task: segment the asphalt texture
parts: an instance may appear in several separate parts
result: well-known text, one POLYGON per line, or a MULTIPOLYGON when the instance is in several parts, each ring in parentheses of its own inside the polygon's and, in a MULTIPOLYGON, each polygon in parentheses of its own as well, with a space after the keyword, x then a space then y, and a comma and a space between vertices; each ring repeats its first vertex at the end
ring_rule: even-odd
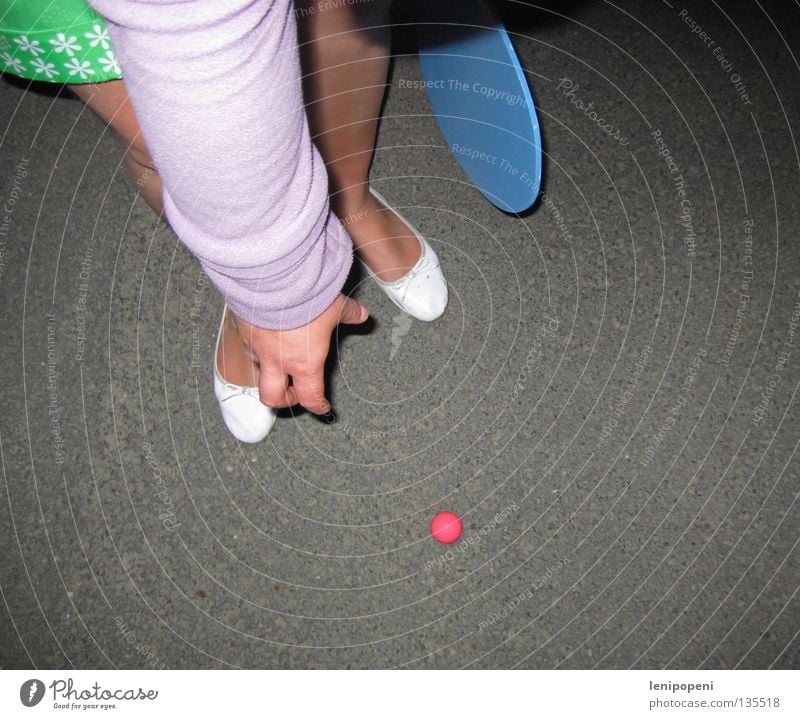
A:
POLYGON ((241 445, 225 431, 211 388, 211 354, 223 301, 167 224, 157 221, 123 174, 116 141, 79 101, 18 82, 0 82, 3 313, 0 524, 0 663, 3 668, 796 668, 800 665, 798 387, 800 360, 799 66, 800 12, 794 3, 625 2, 500 3, 537 99, 545 156, 543 198, 521 218, 495 209, 471 186, 436 127, 409 41, 410 27, 400 28, 371 177, 373 184, 419 227, 438 251, 449 283, 451 303, 443 317, 430 324, 407 320, 356 265, 347 287, 373 314, 369 328, 339 334, 327 379, 337 421, 329 425, 304 412, 281 417, 265 442, 241 445), (429 535, 429 522, 442 509, 460 514, 465 530, 456 544, 442 546, 429 535))

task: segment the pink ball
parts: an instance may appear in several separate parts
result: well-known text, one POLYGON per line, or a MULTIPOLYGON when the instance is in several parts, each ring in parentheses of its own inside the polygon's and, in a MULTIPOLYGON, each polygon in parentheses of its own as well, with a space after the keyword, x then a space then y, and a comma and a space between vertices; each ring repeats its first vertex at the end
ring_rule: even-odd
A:
POLYGON ((461 536, 463 527, 460 518, 455 514, 451 512, 439 512, 433 519, 430 526, 430 530, 433 536, 437 541, 447 544, 454 542, 461 536))

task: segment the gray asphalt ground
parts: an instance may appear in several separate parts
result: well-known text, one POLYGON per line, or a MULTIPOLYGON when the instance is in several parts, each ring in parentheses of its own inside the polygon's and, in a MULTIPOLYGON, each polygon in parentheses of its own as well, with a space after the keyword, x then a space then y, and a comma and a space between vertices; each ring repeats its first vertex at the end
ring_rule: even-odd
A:
POLYGON ((408 322, 357 267, 347 287, 372 310, 370 329, 340 334, 328 381, 338 423, 328 426, 306 413, 281 418, 263 444, 239 445, 224 429, 210 385, 211 353, 223 301, 167 226, 157 223, 120 170, 117 144, 79 102, 8 82, 0 83, 2 231, 3 366, 0 661, 3 668, 733 668, 796 668, 800 664, 797 446, 800 315, 798 168, 800 10, 795 3, 551 2, 538 10, 502 5, 537 98, 544 139, 546 198, 522 218, 499 212, 471 187, 436 128, 425 93, 404 82, 421 78, 417 57, 398 44, 371 180, 416 223, 438 250, 450 285, 450 308, 435 324, 408 322), (447 508, 463 516, 464 535, 448 548, 427 533, 432 515, 447 508), (591 106, 620 136, 613 139, 578 102, 591 106), (679 173, 660 154, 666 146, 679 173), (694 33, 687 16, 708 34, 694 33))

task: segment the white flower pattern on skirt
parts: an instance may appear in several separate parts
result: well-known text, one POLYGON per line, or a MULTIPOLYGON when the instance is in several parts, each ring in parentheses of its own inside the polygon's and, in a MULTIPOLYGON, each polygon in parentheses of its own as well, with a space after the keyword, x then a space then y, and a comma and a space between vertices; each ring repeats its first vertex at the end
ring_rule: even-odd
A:
POLYGON ((13 41, 18 44, 20 50, 28 52, 35 57, 45 52, 45 51, 41 46, 38 40, 29 40, 25 34, 20 36, 13 41))
POLYGON ((107 28, 95 21, 90 24, 72 27, 62 31, 21 33, 0 28, 0 71, 36 80, 54 82, 101 82, 122 77, 122 71, 111 42, 107 28))
POLYGON ((53 78, 59 74, 53 63, 46 63, 38 58, 32 61, 31 65, 36 74, 43 73, 48 80, 53 78))
POLYGON ((110 47, 110 41, 107 30, 96 24, 93 27, 93 32, 87 32, 84 36, 90 40, 90 46, 94 47, 99 44, 104 50, 108 50, 110 47))

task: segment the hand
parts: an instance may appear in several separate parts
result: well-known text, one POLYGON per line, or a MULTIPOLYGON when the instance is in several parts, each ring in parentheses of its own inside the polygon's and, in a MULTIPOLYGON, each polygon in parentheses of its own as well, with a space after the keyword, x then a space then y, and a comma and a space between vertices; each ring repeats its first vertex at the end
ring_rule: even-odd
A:
POLYGON ((323 372, 325 361, 329 351, 332 331, 339 323, 352 324, 362 324, 369 316, 368 309, 353 299, 340 294, 330 307, 310 323, 298 328, 283 331, 260 328, 236 317, 236 321, 242 341, 260 365, 259 379, 260 401, 271 408, 289 407, 299 403, 314 414, 323 415, 331 411, 331 407, 326 397, 323 372))

